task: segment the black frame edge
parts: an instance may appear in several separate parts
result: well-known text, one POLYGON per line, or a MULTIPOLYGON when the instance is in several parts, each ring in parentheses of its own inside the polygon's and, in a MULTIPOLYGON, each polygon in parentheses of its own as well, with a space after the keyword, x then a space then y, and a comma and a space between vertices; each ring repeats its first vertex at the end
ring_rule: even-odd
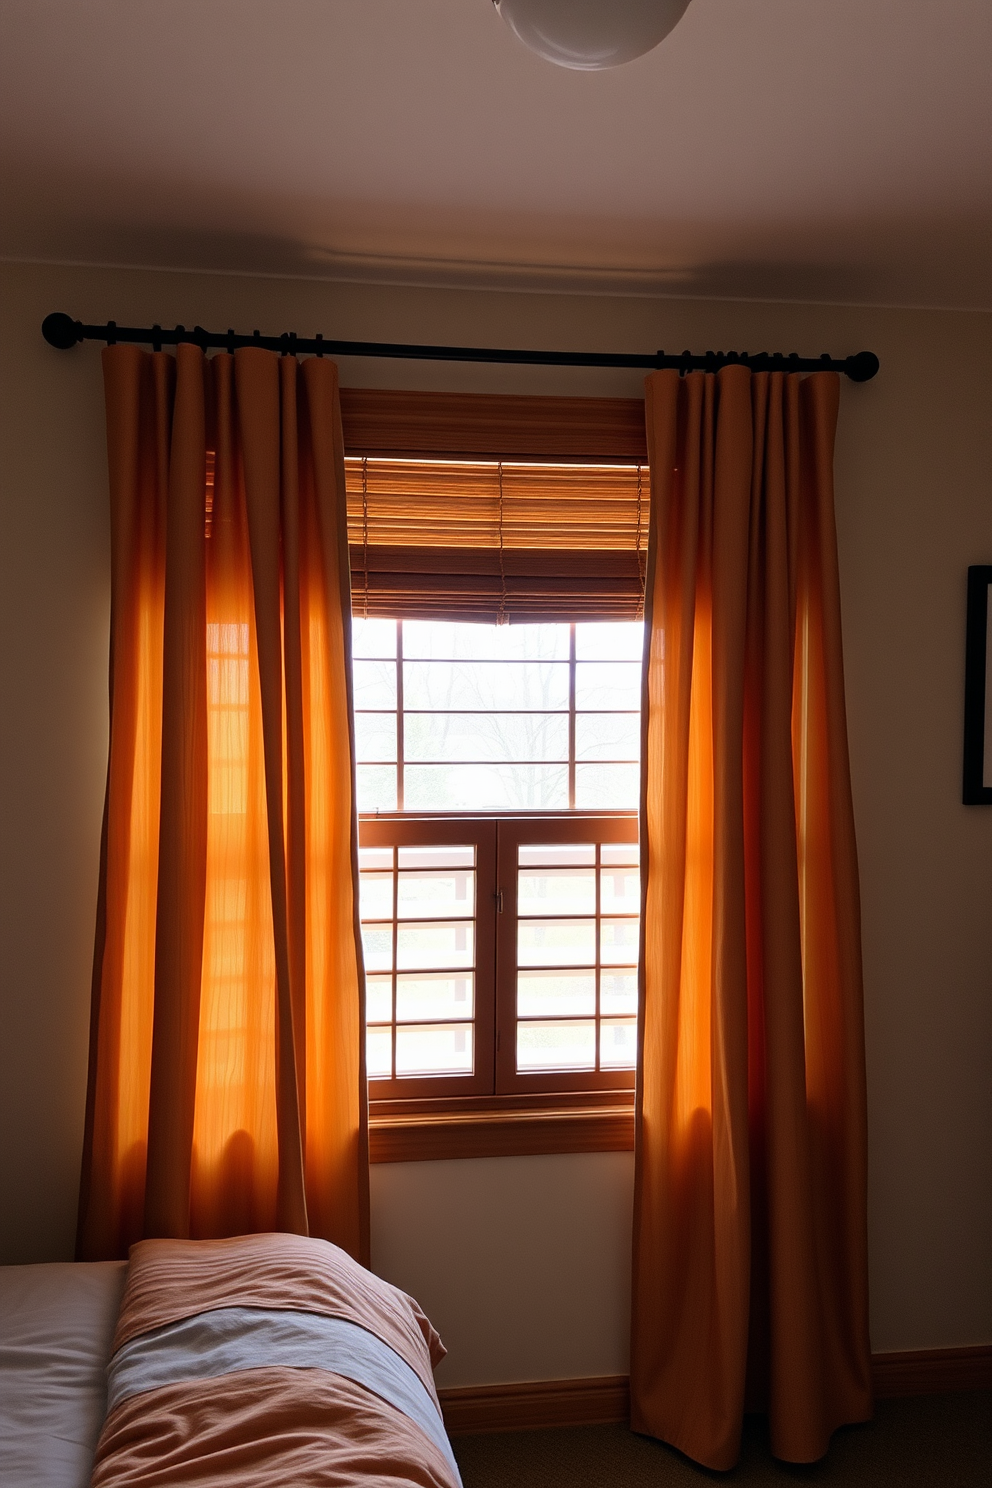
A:
POLYGON ((986 695, 988 659, 987 655, 988 599, 989 587, 992 582, 992 565, 973 565, 968 568, 966 626, 963 772, 962 802, 966 805, 992 805, 992 786, 984 785, 984 770, 986 695))

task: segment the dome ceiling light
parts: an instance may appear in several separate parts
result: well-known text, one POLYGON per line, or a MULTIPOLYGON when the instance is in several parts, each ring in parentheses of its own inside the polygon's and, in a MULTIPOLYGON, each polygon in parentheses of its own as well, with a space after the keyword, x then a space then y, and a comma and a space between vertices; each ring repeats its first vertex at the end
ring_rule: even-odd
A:
POLYGON ((502 19, 527 47, 551 63, 577 70, 607 69, 630 61, 655 48, 673 29, 687 8, 690 0, 492 0, 502 19))

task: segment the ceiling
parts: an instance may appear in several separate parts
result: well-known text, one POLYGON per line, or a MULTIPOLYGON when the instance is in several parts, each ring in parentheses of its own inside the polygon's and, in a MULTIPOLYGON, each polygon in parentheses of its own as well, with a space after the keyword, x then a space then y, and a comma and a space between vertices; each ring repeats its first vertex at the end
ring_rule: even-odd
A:
POLYGON ((0 163, 4 200, 0 252, 16 258, 157 265, 387 281, 992 308, 992 4, 987 0, 693 0, 683 20, 654 53, 609 73, 579 73, 556 68, 523 50, 486 0, 0 0, 0 163))

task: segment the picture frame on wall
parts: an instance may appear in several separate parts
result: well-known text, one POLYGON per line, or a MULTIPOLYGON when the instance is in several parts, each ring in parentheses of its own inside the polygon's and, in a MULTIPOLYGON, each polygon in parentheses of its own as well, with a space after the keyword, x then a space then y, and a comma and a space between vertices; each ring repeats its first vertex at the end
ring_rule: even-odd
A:
POLYGON ((992 587, 992 565, 975 565, 968 568, 965 680, 964 754, 963 769, 963 803, 967 805, 992 804, 992 603, 989 598, 992 587))

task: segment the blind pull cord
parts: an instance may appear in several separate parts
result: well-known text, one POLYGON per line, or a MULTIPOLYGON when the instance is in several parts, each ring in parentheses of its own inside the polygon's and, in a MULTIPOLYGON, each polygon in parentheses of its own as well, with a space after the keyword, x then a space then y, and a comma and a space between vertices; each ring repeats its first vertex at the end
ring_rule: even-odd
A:
POLYGON ((503 544, 503 466, 501 460, 497 466, 499 510, 498 517, 498 548, 501 589, 500 602, 496 621, 497 625, 503 625, 508 623, 506 612, 507 590, 504 563, 503 544))

